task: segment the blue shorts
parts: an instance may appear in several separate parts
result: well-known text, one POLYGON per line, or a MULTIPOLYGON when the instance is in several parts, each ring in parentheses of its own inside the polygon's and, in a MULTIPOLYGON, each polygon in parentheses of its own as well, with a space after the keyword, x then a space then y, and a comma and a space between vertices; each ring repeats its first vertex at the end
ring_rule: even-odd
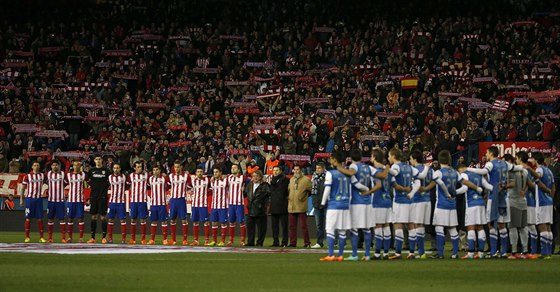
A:
POLYGON ((207 207, 192 207, 192 214, 191 218, 193 222, 207 222, 208 220, 208 211, 207 207))
POLYGON ((185 220, 187 217, 186 206, 186 202, 185 198, 171 198, 170 201, 170 219, 174 220, 178 218, 181 220, 185 220))
POLYGON ((66 213, 67 218, 72 218, 70 219, 79 218, 83 218, 84 216, 84 203, 82 202, 70 202, 72 203, 67 203, 66 213))
POLYGON ((42 219, 43 217, 43 199, 41 198, 26 198, 25 205, 25 217, 28 219, 42 219))
POLYGON ((150 206, 150 221, 154 222, 155 221, 163 222, 168 220, 167 217, 167 209, 166 205, 154 205, 150 206))
POLYGON ((146 219, 148 216, 147 202, 137 202, 135 203, 130 203, 130 218, 133 219, 146 219))
POLYGON ((228 223, 227 222, 227 212, 228 210, 224 208, 225 209, 212 209, 211 212, 211 222, 218 222, 222 224, 228 223))
POLYGON ((244 222, 245 214, 244 215, 245 212, 244 205, 230 205, 228 208, 228 219, 230 223, 234 223, 235 222, 240 223, 244 222))
POLYGON ((49 201, 48 203, 47 210, 48 219, 50 220, 54 219, 63 220, 65 217, 65 202, 53 202, 49 201))
POLYGON ((125 203, 109 203, 109 206, 107 212, 107 219, 114 219, 116 218, 122 221, 122 220, 126 219, 126 208, 125 203))

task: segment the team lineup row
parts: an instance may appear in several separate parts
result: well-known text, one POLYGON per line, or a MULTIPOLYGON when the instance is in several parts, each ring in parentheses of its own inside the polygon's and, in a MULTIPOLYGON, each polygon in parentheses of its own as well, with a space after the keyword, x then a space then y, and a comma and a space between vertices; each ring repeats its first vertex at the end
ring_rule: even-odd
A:
MULTIPOLYGON (((322 203, 326 208, 326 230, 329 255, 321 260, 330 261, 341 260, 348 230, 351 237, 352 255, 347 260, 357 260, 358 230, 363 230, 366 250, 363 259, 380 259, 382 248, 384 252, 383 258, 400 259, 404 238, 404 227, 408 229, 410 252, 408 258, 418 257, 425 258, 424 243, 425 228, 432 220, 430 190, 436 188, 436 202, 433 218, 436 234, 438 251, 433 258, 442 258, 445 239, 444 229, 447 228, 453 245, 452 258, 457 258, 459 243, 456 196, 464 194, 466 203, 465 224, 468 230, 468 253, 465 258, 482 258, 486 236, 483 226, 489 224, 490 245, 491 251, 488 257, 507 257, 508 236, 507 223, 512 243, 512 257, 535 257, 538 235, 535 225, 539 228, 542 254, 546 259, 550 256, 552 237, 550 226, 552 222, 552 195, 555 191, 552 173, 544 164, 543 154, 535 153, 536 171, 529 167, 527 153, 520 152, 508 162, 498 159, 498 150, 493 146, 485 153, 489 161, 483 169, 473 169, 460 166, 457 171, 449 167, 450 153, 442 150, 438 158, 442 167, 436 171, 423 164, 421 152, 411 152, 409 164, 402 161, 402 153, 397 149, 391 149, 388 156, 390 165, 384 166, 384 153, 376 148, 372 153, 372 166, 361 163, 361 152, 357 150, 351 153, 353 162, 348 169, 342 165, 346 159, 336 152, 329 160, 336 169, 328 171, 325 176, 322 203), (388 257, 390 240, 394 236, 396 250, 394 256, 388 257), (375 255, 369 257, 372 240, 371 228, 375 234, 375 255), (339 239, 339 255, 334 257, 335 233, 339 239), (523 251, 517 255, 517 239, 521 239, 523 251), (528 253, 527 234, 531 236, 531 253, 528 253), (481 193, 483 188, 487 190, 487 201, 481 193), (498 232, 501 246, 498 252, 498 232), (389 227, 392 222, 394 235, 389 227)), ((184 244, 188 244, 187 237, 188 230, 185 198, 188 189, 193 192, 192 215, 195 240, 190 244, 197 245, 200 224, 204 225, 206 245, 233 245, 235 222, 239 223, 241 234, 241 245, 245 244, 246 230, 243 198, 248 194, 237 164, 232 166, 231 175, 223 176, 220 169, 215 169, 213 178, 204 177, 202 169, 197 169, 194 179, 183 171, 180 163, 174 164, 174 173, 166 177, 156 166, 150 175, 145 173, 141 163, 135 163, 135 172, 127 176, 123 175, 118 164, 113 165, 113 172, 102 168, 102 157, 96 157, 96 166, 87 174, 81 172, 80 162, 75 160, 72 173, 64 174, 56 161, 46 175, 38 173, 38 163, 23 181, 26 188, 26 241, 29 241, 30 218, 42 219, 41 186, 45 180, 48 185, 49 241, 52 241, 53 219, 59 219, 64 242, 72 242, 73 220, 78 219, 81 241, 83 241, 83 183, 90 180, 92 187, 91 205, 92 221, 92 238, 87 242, 94 243, 97 215, 102 220, 103 242, 112 242, 114 219, 120 219, 122 242, 126 242, 126 188, 130 197, 131 238, 129 243, 135 243, 137 219, 141 224, 142 243, 154 244, 157 223, 161 222, 164 244, 175 244, 177 218, 181 219, 184 244), (150 211, 151 227, 151 241, 146 241, 147 187, 152 191, 150 211), (91 182, 103 176, 107 177, 106 189, 91 182), (207 196, 213 193, 210 213, 211 228, 208 220, 207 196), (68 184, 68 203, 64 211, 64 185, 68 184), (167 240, 167 219, 171 219, 171 239, 167 240), (166 198, 167 190, 171 195, 168 214, 166 198), (217 234, 221 224, 222 238, 218 243, 217 234), (107 209, 107 189, 110 188, 109 205, 107 209), (229 242, 225 242, 228 231, 230 236, 229 242), (209 241, 210 227, 213 241, 209 241), (109 237, 104 238, 108 227, 109 237), (105 213, 109 222, 105 224, 105 213)), ((252 176, 252 187, 265 184, 262 173, 258 172, 252 176)), ((38 220, 41 241, 45 241, 42 235, 42 220, 38 220)))

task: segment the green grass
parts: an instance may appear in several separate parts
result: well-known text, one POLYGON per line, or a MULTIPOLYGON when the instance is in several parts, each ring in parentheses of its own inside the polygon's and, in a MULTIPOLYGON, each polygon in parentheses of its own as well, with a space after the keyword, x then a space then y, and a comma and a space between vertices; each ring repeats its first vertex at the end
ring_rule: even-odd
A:
MULTIPOLYGON (((71 255, 8 253, 0 253, 0 291, 49 291, 53 290, 116 291, 142 290, 151 291, 203 291, 370 291, 374 290, 415 291, 441 291, 451 289, 455 291, 530 291, 536 289, 554 291, 560 283, 560 257, 549 261, 525 261, 485 260, 471 261, 451 260, 351 262, 318 262, 320 255, 287 253, 270 254, 250 253, 190 253, 131 255, 71 255)), ((22 242, 22 233, 2 232, 0 236, 0 242, 22 242)))

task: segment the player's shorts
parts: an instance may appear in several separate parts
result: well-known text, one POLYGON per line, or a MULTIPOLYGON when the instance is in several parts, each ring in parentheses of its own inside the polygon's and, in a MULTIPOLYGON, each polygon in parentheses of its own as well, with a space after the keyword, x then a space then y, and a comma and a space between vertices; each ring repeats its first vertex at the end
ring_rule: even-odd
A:
POLYGON ((43 217, 43 199, 41 198, 26 198, 25 201, 25 217, 28 219, 42 219, 43 217))
POLYGON ((79 218, 83 218, 84 216, 84 203, 82 202, 69 202, 68 204, 67 202, 66 213, 66 217, 72 219, 79 218))
POLYGON ((413 223, 417 224, 430 225, 431 217, 431 202, 417 202, 419 203, 415 203, 411 204, 410 217, 410 222, 413 223))
POLYGON ((164 222, 168 220, 167 206, 165 205, 153 205, 151 206, 150 207, 150 221, 153 222, 155 221, 164 222))
POLYGON ((434 216, 432 225, 437 226, 442 226, 453 227, 458 226, 457 210, 455 209, 452 210, 446 209, 435 208, 434 212, 434 216))
POLYGON ((326 214, 325 229, 327 233, 333 234, 337 230, 347 230, 351 229, 351 219, 350 210, 343 210, 327 209, 326 214))
POLYGON ((208 217, 208 208, 206 207, 192 207, 192 214, 191 218, 193 222, 207 222, 209 218, 208 217))
POLYGON ((352 229, 361 229, 370 228, 374 226, 372 224, 375 220, 372 206, 369 204, 350 204, 351 226, 352 229))
POLYGON ((410 223, 410 214, 411 204, 410 204, 393 203, 392 212, 392 223, 410 223))
POLYGON ((485 207, 483 206, 473 206, 471 207, 467 207, 465 211, 465 226, 483 225, 487 223, 485 207))
MULTIPOLYGON (((508 203, 508 207, 504 208, 499 208, 499 214, 497 222, 500 223, 509 223, 510 221, 509 202, 508 203)), ((488 200, 487 202, 486 215, 486 220, 489 224, 491 222, 490 217, 491 216, 492 200, 488 200)))
POLYGON ((508 225, 509 228, 522 228, 527 227, 527 210, 522 210, 517 208, 511 207, 510 210, 510 219, 511 219, 508 225))
POLYGON ((148 216, 148 212, 147 203, 145 202, 133 202, 135 203, 130 203, 130 218, 133 219, 146 219, 148 216))
POLYGON ((107 211, 107 219, 114 219, 116 218, 122 221, 122 220, 126 219, 126 208, 125 203, 109 203, 109 207, 107 211))
POLYGON ((244 222, 245 218, 245 206, 243 205, 229 205, 228 208, 228 219, 229 223, 236 223, 234 222, 240 223, 244 222))
POLYGON ((186 201, 185 198, 171 198, 170 201, 170 219, 174 220, 178 218, 181 220, 185 220, 187 217, 186 201))
POLYGON ((536 207, 527 206, 527 224, 530 225, 536 225, 536 207))
POLYGON ((49 220, 57 219, 58 220, 63 220, 65 217, 65 202, 53 202, 49 201, 47 207, 47 216, 49 220))
POLYGON ((90 205, 91 207, 90 212, 93 216, 98 214, 104 216, 107 214, 107 210, 108 198, 107 194, 103 195, 95 195, 97 196, 92 195, 90 198, 90 205))
POLYGON ((552 224, 553 222, 553 208, 552 204, 547 206, 540 206, 536 207, 536 223, 537 225, 544 224, 552 224))
POLYGON ((210 221, 213 222, 218 222, 222 224, 226 224, 228 219, 227 217, 228 213, 228 209, 222 208, 218 209, 212 209, 211 212, 211 217, 210 221))
POLYGON ((392 212, 391 208, 373 208, 374 217, 373 222, 372 221, 373 225, 374 226, 378 224, 388 224, 392 222, 391 218, 392 212))

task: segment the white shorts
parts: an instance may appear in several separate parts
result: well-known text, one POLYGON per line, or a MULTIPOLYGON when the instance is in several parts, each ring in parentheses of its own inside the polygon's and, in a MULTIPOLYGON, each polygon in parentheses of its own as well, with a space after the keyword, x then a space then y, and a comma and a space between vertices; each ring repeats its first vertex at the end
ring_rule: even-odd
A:
POLYGON ((456 209, 451 210, 445 209, 436 208, 434 212, 434 216, 432 225, 437 226, 444 226, 453 227, 458 226, 457 212, 456 209))
POLYGON ((411 204, 407 204, 393 203, 392 212, 392 223, 410 223, 410 214, 411 204))
POLYGON ((536 223, 537 225, 544 224, 552 224, 553 222, 553 207, 554 206, 551 205, 547 206, 540 206, 536 207, 536 223))
POLYGON ((372 222, 373 226, 377 225, 378 224, 387 224, 391 223, 391 216, 392 212, 391 208, 372 208, 374 214, 372 222))
POLYGON ((536 225, 537 219, 536 211, 536 207, 527 206, 527 224, 530 225, 536 225))
POLYGON ((474 207, 470 207, 466 208, 465 213, 465 226, 483 225, 487 223, 485 207, 483 206, 472 206, 474 207))
MULTIPOLYGON (((509 200, 507 200, 507 213, 505 216, 499 215, 498 219, 498 223, 509 223, 510 221, 509 202, 509 200)), ((486 220, 489 224, 491 222, 490 218, 491 212, 492 200, 488 200, 487 202, 486 213, 486 220)))
POLYGON ((370 204, 366 205, 362 204, 358 204, 354 205, 350 205, 351 225, 352 229, 359 229, 370 228, 375 225, 371 225, 374 220, 373 209, 370 204))
POLYGON ((347 230, 351 229, 351 221, 350 210, 339 210, 327 209, 326 215, 325 230, 329 233, 333 234, 337 230, 347 230))
POLYGON ((409 220, 410 218, 411 223, 419 224, 430 225, 431 215, 431 202, 421 202, 419 203, 415 203, 411 204, 410 216, 409 220))

